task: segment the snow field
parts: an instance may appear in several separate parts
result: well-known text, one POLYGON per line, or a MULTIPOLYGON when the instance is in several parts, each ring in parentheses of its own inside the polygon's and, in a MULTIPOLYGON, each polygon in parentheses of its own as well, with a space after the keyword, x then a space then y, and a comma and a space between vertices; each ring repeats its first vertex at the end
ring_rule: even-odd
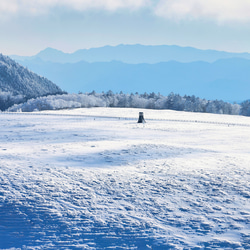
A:
POLYGON ((250 249, 250 186, 250 158, 249 154, 250 136, 250 120, 244 117, 165 111, 126 109, 95 108, 64 111, 42 112, 36 115, 28 114, 0 114, 1 131, 0 138, 0 249, 168 249, 250 249), (147 124, 136 124, 139 110, 144 112, 147 124))

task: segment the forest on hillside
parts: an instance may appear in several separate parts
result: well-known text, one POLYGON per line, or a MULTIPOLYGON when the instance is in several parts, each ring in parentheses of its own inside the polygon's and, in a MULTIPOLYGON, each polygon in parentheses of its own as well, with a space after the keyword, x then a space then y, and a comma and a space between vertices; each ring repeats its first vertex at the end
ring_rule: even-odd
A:
POLYGON ((5 110, 11 106, 15 104, 26 102, 29 99, 48 95, 52 95, 61 94, 65 93, 55 84, 49 80, 32 72, 26 68, 17 63, 9 57, 0 54, 0 110, 5 110))

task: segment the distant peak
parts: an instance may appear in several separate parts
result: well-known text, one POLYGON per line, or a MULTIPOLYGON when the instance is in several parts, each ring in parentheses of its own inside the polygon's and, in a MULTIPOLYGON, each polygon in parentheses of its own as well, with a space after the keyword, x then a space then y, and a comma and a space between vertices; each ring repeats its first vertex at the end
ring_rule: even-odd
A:
POLYGON ((59 54, 64 53, 62 51, 49 47, 46 48, 38 53, 37 55, 45 54, 52 53, 61 53, 59 54))
POLYGON ((61 51, 59 50, 54 48, 48 47, 46 48, 40 52, 47 51, 61 51))

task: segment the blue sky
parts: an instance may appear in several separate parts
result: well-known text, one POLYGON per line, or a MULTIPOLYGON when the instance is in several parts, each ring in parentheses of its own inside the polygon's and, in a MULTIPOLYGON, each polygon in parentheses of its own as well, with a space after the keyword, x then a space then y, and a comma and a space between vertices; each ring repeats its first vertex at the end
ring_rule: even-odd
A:
POLYGON ((0 53, 8 55, 33 55, 49 46, 67 52, 73 52, 79 49, 104 46, 105 45, 130 44, 171 45, 190 46, 203 49, 212 49, 239 52, 250 52, 250 0, 139 0, 0 0, 0 53))

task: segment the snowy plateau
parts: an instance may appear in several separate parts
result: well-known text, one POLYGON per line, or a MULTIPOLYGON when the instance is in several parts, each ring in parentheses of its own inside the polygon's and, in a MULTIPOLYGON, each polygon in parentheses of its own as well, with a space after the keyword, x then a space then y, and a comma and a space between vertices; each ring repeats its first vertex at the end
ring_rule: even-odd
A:
POLYGON ((24 113, 0 113, 0 248, 5 249, 250 249, 250 117, 181 112, 166 110, 151 110, 111 108, 92 108, 24 113), (144 112, 146 123, 142 124, 137 123, 139 112, 144 112))

